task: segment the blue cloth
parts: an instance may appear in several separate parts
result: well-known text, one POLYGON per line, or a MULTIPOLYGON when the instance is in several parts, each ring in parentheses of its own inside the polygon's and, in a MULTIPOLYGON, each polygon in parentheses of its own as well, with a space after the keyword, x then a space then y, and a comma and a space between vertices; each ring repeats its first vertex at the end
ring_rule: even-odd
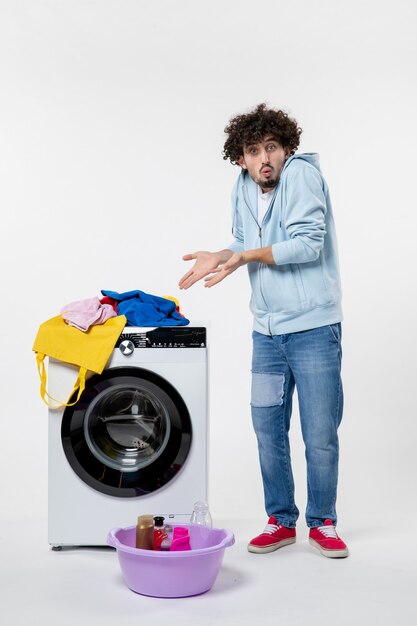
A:
POLYGON ((267 335, 277 335, 298 332, 342 321, 341 292, 336 235, 332 208, 328 187, 320 171, 318 154, 295 154, 286 162, 270 206, 260 226, 257 221, 258 185, 251 179, 246 170, 242 170, 233 191, 233 230, 235 241, 228 247, 234 252, 271 246, 275 264, 249 263, 247 267, 252 288, 251 309, 254 316, 254 330, 267 335))
POLYGON ((341 323, 324 326, 303 332, 269 336, 253 331, 252 387, 251 402, 253 424, 257 436, 265 499, 265 506, 268 516, 274 515, 279 523, 290 528, 295 527, 299 512, 294 499, 294 482, 292 472, 288 432, 290 424, 294 387, 297 387, 302 433, 306 450, 308 496, 306 512, 306 520, 309 527, 322 526, 325 519, 331 519, 336 525, 337 517, 335 509, 338 474, 338 461, 339 451, 337 431, 342 418, 343 408, 343 391, 341 377, 341 323))
POLYGON ((126 316, 128 326, 154 327, 163 326, 180 326, 189 324, 189 320, 178 313, 176 309, 176 305, 174 301, 137 290, 121 293, 105 290, 101 290, 102 294, 118 301, 117 308, 118 314, 126 316))

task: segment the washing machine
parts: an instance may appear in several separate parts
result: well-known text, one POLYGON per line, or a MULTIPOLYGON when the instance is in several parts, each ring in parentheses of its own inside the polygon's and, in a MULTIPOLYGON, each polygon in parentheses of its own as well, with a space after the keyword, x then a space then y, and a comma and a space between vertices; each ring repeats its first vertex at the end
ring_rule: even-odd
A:
MULTIPOLYGON (((139 514, 163 515, 168 523, 189 522, 195 500, 207 500, 208 398, 207 345, 206 328, 202 326, 182 327, 145 328, 125 327, 102 374, 89 376, 80 400, 73 406, 49 411, 48 472, 48 541, 54 547, 92 545, 105 545, 110 528, 134 525, 139 514)), ((49 393, 56 398, 62 398, 71 389, 77 374, 76 367, 50 358, 48 367, 49 393)))

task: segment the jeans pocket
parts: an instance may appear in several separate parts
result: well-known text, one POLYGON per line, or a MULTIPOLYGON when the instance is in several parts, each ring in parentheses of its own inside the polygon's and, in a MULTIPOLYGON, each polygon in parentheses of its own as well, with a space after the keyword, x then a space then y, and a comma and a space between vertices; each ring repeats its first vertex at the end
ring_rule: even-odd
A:
POLYGON ((341 339, 341 326, 340 322, 335 324, 329 325, 328 327, 334 339, 339 343, 341 339))
POLYGON ((269 407, 283 404, 284 387, 285 377, 283 373, 264 373, 252 372, 251 403, 252 407, 269 407))

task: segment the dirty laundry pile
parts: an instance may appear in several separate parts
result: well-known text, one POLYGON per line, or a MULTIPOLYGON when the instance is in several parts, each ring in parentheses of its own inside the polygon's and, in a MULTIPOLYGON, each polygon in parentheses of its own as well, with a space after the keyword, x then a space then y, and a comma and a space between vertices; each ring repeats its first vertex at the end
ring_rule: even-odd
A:
POLYGON ((114 291, 102 290, 102 294, 106 298, 105 302, 116 303, 117 312, 126 316, 127 320, 127 325, 147 327, 150 326, 175 326, 188 325, 190 321, 179 312, 179 306, 177 301, 170 297, 160 297, 137 290, 120 293, 114 291))
POLYGON ((162 297, 149 294, 139 290, 121 293, 103 290, 101 299, 95 297, 71 302, 61 308, 61 314, 46 321, 40 326, 32 349, 35 352, 40 380, 40 394, 45 403, 52 408, 56 408, 76 404, 84 390, 87 371, 101 374, 125 325, 149 327, 188 325, 189 321, 180 313, 178 301, 171 297, 162 297), (47 390, 47 375, 44 361, 46 356, 65 362, 78 368, 78 376, 67 401, 63 402, 52 397, 47 390))

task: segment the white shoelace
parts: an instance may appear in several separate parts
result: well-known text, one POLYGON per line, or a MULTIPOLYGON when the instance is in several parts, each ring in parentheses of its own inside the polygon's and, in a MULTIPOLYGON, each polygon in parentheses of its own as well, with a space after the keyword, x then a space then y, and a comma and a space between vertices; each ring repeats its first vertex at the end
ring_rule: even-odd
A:
POLYGON ((321 526, 317 528, 326 538, 332 538, 337 539, 339 538, 337 534, 335 526, 331 525, 324 525, 326 526, 321 526))
POLYGON ((281 525, 271 524, 267 524, 262 534, 272 534, 278 530, 283 526, 281 525))

